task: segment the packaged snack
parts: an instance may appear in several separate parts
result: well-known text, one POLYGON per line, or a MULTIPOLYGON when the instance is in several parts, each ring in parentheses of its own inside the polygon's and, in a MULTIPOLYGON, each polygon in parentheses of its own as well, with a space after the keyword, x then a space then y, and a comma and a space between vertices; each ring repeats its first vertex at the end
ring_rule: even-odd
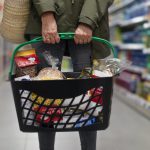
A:
POLYGON ((29 98, 30 100, 34 102, 33 107, 32 106, 33 111, 37 112, 38 113, 36 117, 36 120, 39 122, 41 122, 43 119, 43 123, 49 123, 49 121, 53 121, 51 122, 58 121, 60 118, 62 113, 62 109, 60 108, 58 109, 57 107, 61 104, 61 99, 48 99, 50 98, 44 99, 43 97, 36 95, 38 94, 32 93, 31 94, 29 98), (52 115, 54 116, 51 119, 51 117, 52 115), (51 106, 51 107, 48 106, 52 105, 51 106), (53 114, 56 113, 54 114, 56 115, 54 115, 53 114), (57 109, 57 112, 56 110, 57 109))
POLYGON ((80 119, 81 120, 77 122, 75 126, 75 128, 79 128, 83 126, 84 125, 85 126, 89 126, 93 125, 96 121, 96 119, 97 118, 93 117, 89 119, 89 116, 87 115, 83 117, 80 119), (86 123, 85 124, 85 122, 86 122, 86 123))
MULTIPOLYGON (((33 110, 38 111, 39 114, 36 116, 36 120, 40 122, 43 120, 42 124, 43 123, 50 123, 50 121, 53 122, 55 122, 61 119, 62 119, 61 114, 62 114, 62 110, 59 108, 58 110, 57 107, 59 106, 57 106, 54 108, 50 108, 44 106, 40 107, 40 110, 38 107, 35 109, 33 110), (56 114, 55 111, 56 110, 57 108, 56 114), (53 118, 52 116, 53 115, 53 118), (55 113, 55 115, 54 114, 55 113)), ((55 106, 54 104, 53 107, 55 106)))
POLYGON ((28 76, 33 77, 37 74, 37 68, 36 70, 37 65, 39 62, 39 61, 34 49, 30 49, 32 50, 23 50, 18 52, 15 57, 16 71, 16 76, 18 77, 26 75, 30 75, 28 76))

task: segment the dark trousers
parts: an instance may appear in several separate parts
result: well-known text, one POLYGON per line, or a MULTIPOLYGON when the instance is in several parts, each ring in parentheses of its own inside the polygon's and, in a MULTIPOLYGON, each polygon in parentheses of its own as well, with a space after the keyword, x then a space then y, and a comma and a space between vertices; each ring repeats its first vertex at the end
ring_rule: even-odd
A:
MULTIPOLYGON (((91 65, 91 46, 90 44, 76 45, 73 40, 64 40, 57 44, 44 44, 43 42, 31 45, 36 49, 36 50, 38 57, 39 55, 40 63, 39 70, 44 67, 48 67, 49 66, 41 54, 42 54, 43 51, 50 51, 51 55, 59 59, 60 62, 62 62, 62 59, 66 49, 67 49, 70 54, 73 66, 73 70, 77 72, 82 70, 83 68, 92 66, 91 65)), ((80 131, 79 133, 80 137, 81 145, 82 150, 96 150, 96 142, 97 132, 95 131, 80 131)), ((55 132, 38 132, 40 150, 54 150, 55 136, 55 132)))

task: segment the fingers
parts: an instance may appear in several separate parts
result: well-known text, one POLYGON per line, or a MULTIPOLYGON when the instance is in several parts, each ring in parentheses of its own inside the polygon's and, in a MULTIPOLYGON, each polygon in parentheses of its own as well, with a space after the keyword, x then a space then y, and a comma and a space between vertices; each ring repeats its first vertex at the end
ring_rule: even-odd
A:
POLYGON ((75 35, 74 39, 76 44, 86 44, 91 42, 91 36, 87 34, 83 34, 75 33, 75 35))
POLYGON ((44 43, 52 44, 59 43, 60 42, 60 38, 57 32, 47 32, 46 34, 46 32, 42 34, 44 43))
POLYGON ((84 25, 79 25, 75 32, 74 40, 76 44, 83 44, 90 43, 92 38, 92 30, 88 27, 84 25))

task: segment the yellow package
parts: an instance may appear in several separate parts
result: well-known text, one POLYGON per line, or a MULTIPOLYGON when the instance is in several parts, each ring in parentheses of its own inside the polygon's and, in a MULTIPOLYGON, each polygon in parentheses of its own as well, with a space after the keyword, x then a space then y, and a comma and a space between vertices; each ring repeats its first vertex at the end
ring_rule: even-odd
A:
POLYGON ((26 56, 34 54, 36 54, 35 49, 31 49, 29 50, 24 50, 17 52, 18 53, 14 56, 17 57, 22 56, 26 56))

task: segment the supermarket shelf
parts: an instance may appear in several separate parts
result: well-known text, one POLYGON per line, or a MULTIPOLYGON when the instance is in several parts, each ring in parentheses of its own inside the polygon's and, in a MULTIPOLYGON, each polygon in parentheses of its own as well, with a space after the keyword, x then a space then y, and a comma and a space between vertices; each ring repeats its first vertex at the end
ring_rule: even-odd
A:
POLYGON ((150 21, 149 16, 139 16, 141 17, 136 17, 132 19, 128 20, 123 21, 125 20, 116 21, 111 23, 110 22, 110 27, 118 26, 122 28, 123 28, 135 25, 145 23, 149 21, 149 19, 150 21))
POLYGON ((150 48, 144 48, 143 51, 144 54, 150 54, 150 48))
POLYGON ((122 9, 133 3, 135 0, 129 0, 131 1, 123 2, 117 6, 114 6, 109 9, 109 13, 114 13, 120 10, 121 9, 122 9))
POLYGON ((145 72, 145 68, 137 67, 139 66, 135 66, 131 65, 133 66, 129 66, 127 70, 132 72, 137 73, 144 74, 145 72))
POLYGON ((150 81, 150 74, 146 73, 146 69, 144 68, 143 68, 136 66, 130 66, 125 70, 127 70, 134 73, 141 74, 142 75, 142 79, 145 80, 150 81))
POLYGON ((136 95, 132 93, 131 93, 125 89, 120 86, 119 86, 115 84, 114 89, 114 94, 117 98, 125 103, 129 106, 131 107, 142 114, 146 117, 150 119, 150 102, 148 102, 142 98, 137 95, 136 95))
POLYGON ((150 74, 146 74, 142 76, 143 79, 147 81, 150 81, 150 74))
POLYGON ((114 45, 119 47, 120 49, 125 50, 143 50, 144 49, 144 45, 142 44, 134 43, 136 44, 132 43, 122 43, 116 42, 112 42, 114 45))
POLYGON ((132 19, 124 21, 123 20, 120 24, 120 27, 126 27, 131 26, 142 23, 147 22, 149 21, 149 17, 147 16, 139 16, 141 17, 136 17, 132 19))
MULTIPOLYGON (((134 2, 136 1, 134 0, 129 0, 131 1, 123 2, 120 4, 116 6, 114 6, 109 9, 109 13, 113 14, 114 13, 121 10, 122 9, 126 8, 128 6, 134 2)), ((150 2, 145 2, 147 3, 142 2, 144 3, 140 4, 139 8, 140 6, 141 8, 144 7, 150 7, 150 2)))

